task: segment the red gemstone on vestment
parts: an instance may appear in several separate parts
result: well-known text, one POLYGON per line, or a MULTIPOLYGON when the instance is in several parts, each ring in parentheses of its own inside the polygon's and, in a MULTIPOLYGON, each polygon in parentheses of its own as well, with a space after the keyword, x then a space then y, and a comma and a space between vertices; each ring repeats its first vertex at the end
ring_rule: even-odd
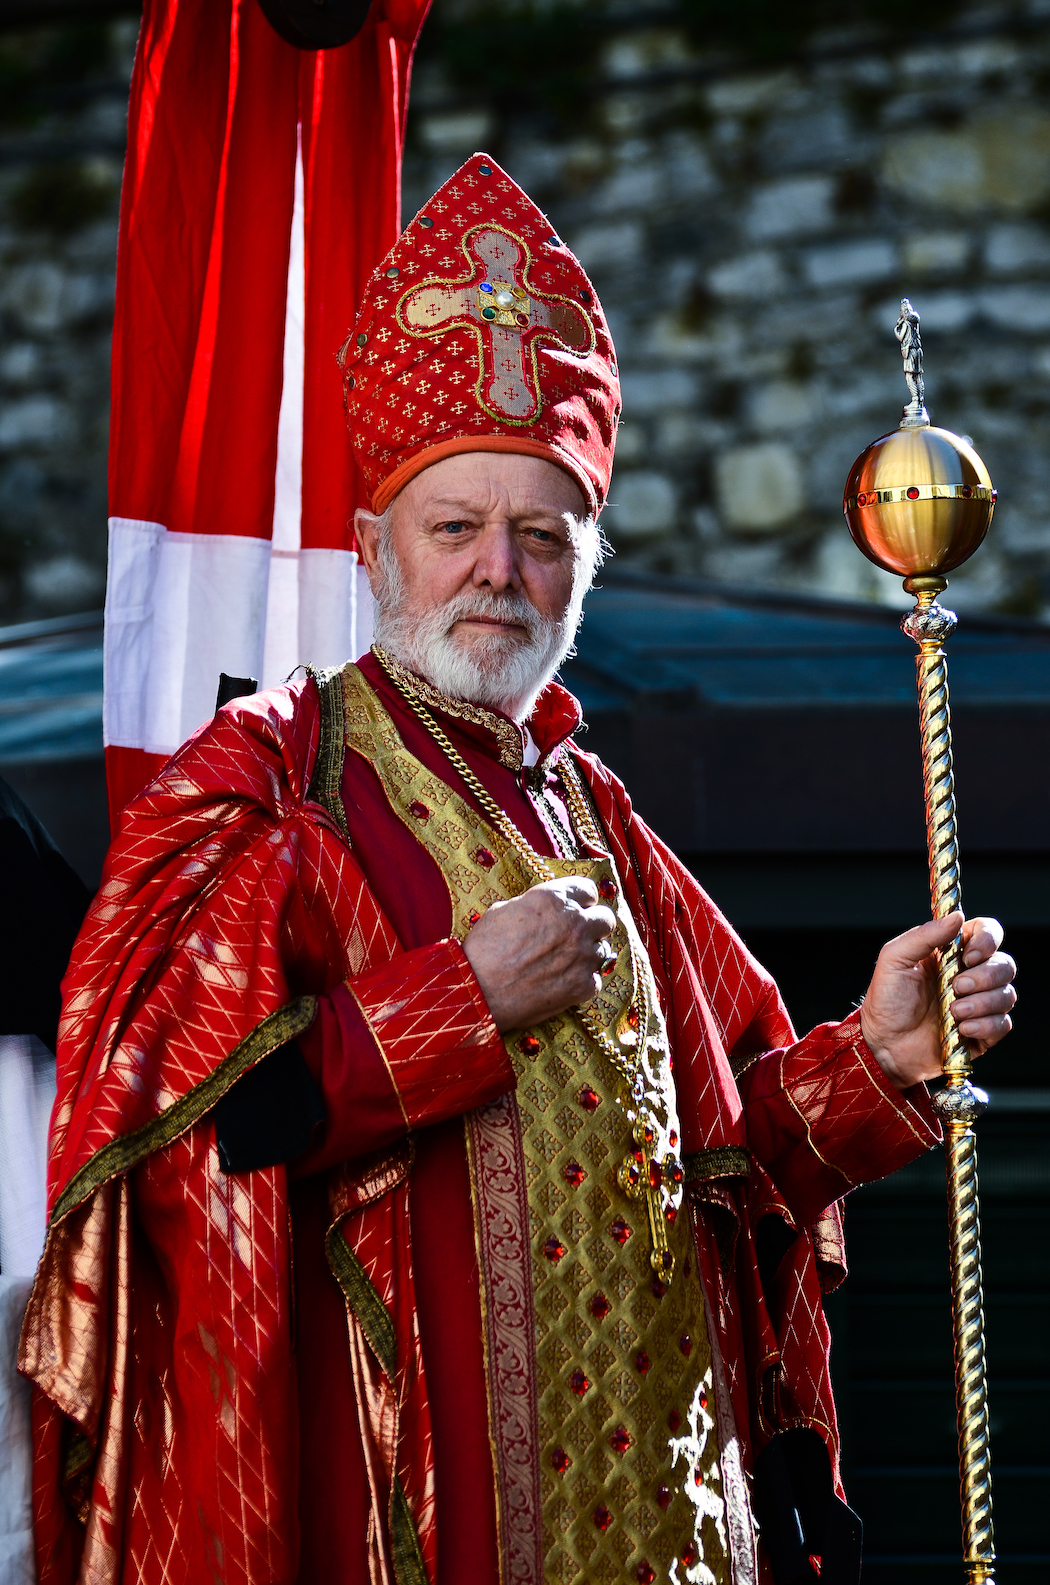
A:
POLYGON ((566 1180, 573 1188, 579 1187, 588 1174, 578 1161, 572 1158, 563 1168, 563 1173, 566 1180))
POLYGON ((608 878, 603 878, 599 883, 598 887, 599 893, 603 900, 607 901, 613 898, 617 895, 617 888, 614 882, 608 878))
POLYGON ((582 1398, 590 1388, 591 1384, 584 1372, 580 1369, 575 1369, 569 1379, 569 1387, 575 1395, 582 1398))
POLYGON ((612 1307, 610 1302, 604 1293, 599 1292, 592 1299, 589 1306, 591 1314, 598 1320, 604 1320, 610 1312, 612 1307))
POLYGON ((416 818, 420 820, 424 820, 429 819, 430 811, 428 807, 420 801, 416 800, 410 803, 409 808, 410 813, 416 818))
POLYGON ((632 1233, 630 1226, 621 1218, 616 1218, 611 1225, 611 1231, 612 1235, 619 1245, 624 1245, 632 1233))
POLYGON ((654 1159, 649 1161, 649 1180, 652 1187, 656 1189, 660 1188, 663 1182, 663 1171, 659 1162, 654 1159))
POLYGON ((918 499, 920 493, 917 487, 912 486, 907 489, 907 498, 913 500, 918 499))
POLYGON ((703 1473, 701 1469, 697 1468, 694 1473, 694 1481, 695 1485, 699 1486, 703 1484, 703 1473))
POLYGON ((693 1346, 691 1336, 687 1333, 681 1336, 679 1342, 679 1347, 684 1356, 688 1358, 691 1354, 693 1346))
POLYGON ((668 1178, 671 1183, 676 1186, 681 1184, 684 1179, 684 1169, 679 1161, 674 1160, 666 1164, 665 1170, 668 1178))
POLYGON ((468 922, 472 927, 478 922, 482 916, 480 912, 475 910, 469 915, 468 922))
POLYGON ((558 1263, 564 1256, 566 1252, 564 1244, 555 1236, 551 1236, 546 1242, 544 1246, 544 1253, 549 1260, 554 1264, 558 1263))
POLYGON ((656 1577, 654 1569, 646 1561, 639 1563, 636 1569, 636 1577, 642 1585, 652 1585, 656 1577))
POLYGON ((552 1466, 557 1473, 562 1474, 569 1468, 572 1461, 570 1457, 563 1448, 557 1448, 553 1453, 551 1459, 552 1466))
POLYGON ((603 1504, 597 1507, 594 1511, 594 1522, 597 1528, 603 1532, 608 1529, 612 1521, 612 1516, 609 1509, 603 1504))
POLYGON ((617 959, 613 958, 603 963, 601 970, 601 975, 606 978, 610 976, 615 972, 617 965, 617 959))
POLYGON ((525 1036, 518 1043, 518 1048, 525 1056, 534 1056, 541 1050, 541 1042, 536 1036, 525 1036))
POLYGON ((651 1367, 651 1360, 648 1354, 645 1350, 640 1350, 635 1357, 635 1364, 638 1371, 643 1375, 647 1374, 651 1367))
POLYGON ((486 869, 490 869, 495 865, 496 861, 495 857, 488 848, 479 847, 472 855, 476 863, 486 869))
POLYGON ((660 1278, 654 1275, 651 1281, 650 1287, 653 1294, 657 1299, 661 1299, 667 1293, 667 1284, 663 1282, 660 1278))
POLYGON ((669 1428, 673 1433, 677 1433, 682 1423, 682 1417, 680 1413, 677 1409, 672 1409, 668 1416, 668 1422, 669 1428))
POLYGON ((677 1146, 678 1140, 678 1135, 676 1131, 672 1130, 669 1136, 669 1140, 672 1147, 677 1146))
POLYGON ((601 1104, 601 1098, 594 1089, 585 1085, 580 1091, 578 1097, 579 1103, 586 1112, 593 1113, 601 1104))
POLYGON ((626 1022, 631 1029, 636 1031, 639 1026, 639 1015, 637 1007, 632 1004, 628 1012, 626 1022))
POLYGON ((631 1436, 625 1428, 619 1427, 609 1436, 609 1444, 618 1455, 623 1455, 629 1448, 631 1444, 631 1436))
POLYGON ((665 1485, 661 1485, 658 1489, 656 1495, 656 1499, 659 1506, 665 1510, 669 1507, 673 1499, 673 1495, 669 1487, 665 1485))
POLYGON ((672 1225, 676 1222, 678 1212, 674 1205, 669 1205, 665 1211, 665 1220, 672 1225))
POLYGON ((701 1409, 706 1410, 708 1405, 708 1399, 706 1393, 702 1393, 699 1400, 701 1409))
POLYGON ((699 1550, 695 1542, 688 1545, 683 1552, 681 1561, 684 1567, 689 1567, 694 1566, 699 1560, 699 1550))
POLYGON ((655 1132, 652 1124, 645 1124, 643 1127, 643 1138, 645 1142, 651 1144, 655 1137, 655 1132))

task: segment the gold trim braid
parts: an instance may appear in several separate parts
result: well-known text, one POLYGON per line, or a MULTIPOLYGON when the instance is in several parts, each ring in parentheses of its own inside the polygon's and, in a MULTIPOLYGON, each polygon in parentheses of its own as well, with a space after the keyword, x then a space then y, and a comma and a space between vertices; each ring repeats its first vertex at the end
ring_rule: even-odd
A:
POLYGON ((751 1170, 751 1155, 744 1147, 730 1146, 722 1146, 703 1149, 682 1157, 686 1186, 723 1177, 749 1177, 751 1170))
POLYGON ((165 1148, 202 1118, 247 1070, 309 1027, 316 1013, 316 997, 307 995, 276 1010, 249 1032, 220 1065, 171 1106, 134 1132, 118 1137, 101 1147, 73 1176, 56 1203, 49 1219, 49 1230, 110 1179, 127 1172, 155 1151, 165 1148))
POLYGON ((336 823, 345 839, 349 842, 349 833, 340 789, 345 748, 343 683, 341 667, 321 671, 306 668, 317 687, 320 701, 320 735, 317 754, 307 796, 321 805, 336 823))

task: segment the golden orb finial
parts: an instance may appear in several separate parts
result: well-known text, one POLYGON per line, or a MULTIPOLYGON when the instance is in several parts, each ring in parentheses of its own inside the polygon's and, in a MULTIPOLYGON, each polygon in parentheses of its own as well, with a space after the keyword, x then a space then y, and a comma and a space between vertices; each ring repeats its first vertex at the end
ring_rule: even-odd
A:
POLYGON ((873 563, 906 579, 905 587, 916 593, 923 585, 942 590, 946 574, 963 563, 978 549, 987 532, 996 498, 987 469, 967 439, 931 425, 924 403, 923 354, 918 330, 919 316, 908 299, 903 299, 895 333, 900 344, 910 399, 897 429, 873 441, 854 463, 846 483, 843 506, 848 529, 860 549, 873 563))

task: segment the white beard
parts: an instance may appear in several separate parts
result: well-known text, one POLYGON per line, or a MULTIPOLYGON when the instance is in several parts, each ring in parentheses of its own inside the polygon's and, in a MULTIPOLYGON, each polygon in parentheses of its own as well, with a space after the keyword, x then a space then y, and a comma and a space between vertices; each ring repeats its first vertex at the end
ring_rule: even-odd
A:
POLYGON ((560 620, 543 617, 523 593, 477 590, 457 597, 443 606, 416 611, 406 603, 401 570, 384 532, 379 543, 379 580, 375 589, 374 635, 376 644, 447 697, 453 697, 498 710, 521 723, 529 717, 538 698, 571 651, 581 618, 583 599, 590 582, 590 574, 576 577, 569 605, 560 620), (451 630, 458 621, 469 616, 486 616, 520 623, 524 629, 498 630, 472 637, 469 643, 451 630))

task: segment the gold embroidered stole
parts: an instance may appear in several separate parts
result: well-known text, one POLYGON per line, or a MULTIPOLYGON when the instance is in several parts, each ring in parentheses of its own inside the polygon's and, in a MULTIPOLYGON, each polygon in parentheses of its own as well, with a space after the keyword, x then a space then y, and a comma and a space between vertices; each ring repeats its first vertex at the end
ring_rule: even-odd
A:
MULTIPOLYGON (((628 1083, 572 1010, 534 1029, 507 1034, 507 1049, 519 1081, 514 1097, 467 1118, 484 1307, 491 1435, 496 1460, 503 1580, 598 1585, 666 1580, 726 1585, 730 1571, 714 1416, 711 1353, 687 1207, 680 1195, 664 1195, 667 1238, 675 1257, 675 1276, 666 1284, 653 1270, 645 1199, 622 1188, 621 1163, 638 1157, 628 1083), (528 1227, 520 1230, 530 1252, 533 1337, 514 1343, 513 1325, 527 1309, 513 1279, 514 1157, 525 1171, 528 1227), (536 1567, 529 1559, 531 1507, 543 1509, 535 1536, 536 1567), (538 1452, 538 1504, 530 1502, 538 1452), (532 1404, 520 1401, 530 1378, 532 1404)), ((357 667, 344 669, 346 742, 373 765, 393 809, 439 866, 450 891, 454 933, 462 940, 487 906, 525 892, 531 883, 515 853, 463 798, 406 750, 391 719, 357 667)), ((607 857, 545 860, 559 877, 586 876, 598 885, 616 912, 616 963, 594 1004, 608 1033, 620 1033, 648 1007, 647 1028, 637 1030, 639 1061, 658 1159, 678 1148, 678 1124, 666 1029, 647 957, 607 857), (637 995, 633 963, 648 977, 648 995, 637 995)))

